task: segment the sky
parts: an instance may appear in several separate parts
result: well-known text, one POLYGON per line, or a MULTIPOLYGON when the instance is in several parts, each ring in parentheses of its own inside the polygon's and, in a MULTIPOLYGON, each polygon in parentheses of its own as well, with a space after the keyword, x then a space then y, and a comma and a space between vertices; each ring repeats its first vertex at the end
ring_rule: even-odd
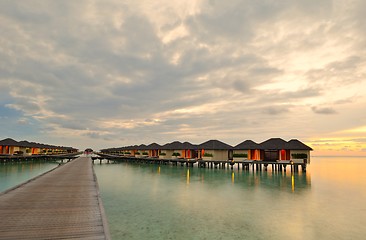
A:
POLYGON ((245 140, 250 139, 259 143, 273 137, 279 137, 285 140, 298 139, 314 149, 313 155, 366 155, 366 17, 366 0, 257 0, 233 0, 229 1, 213 0, 158 0, 48 1, 26 1, 0 0, 0 139, 10 137, 18 141, 25 140, 84 149, 90 147, 96 150, 104 148, 156 142, 162 144, 176 140, 198 144, 210 139, 218 139, 234 146, 245 140))

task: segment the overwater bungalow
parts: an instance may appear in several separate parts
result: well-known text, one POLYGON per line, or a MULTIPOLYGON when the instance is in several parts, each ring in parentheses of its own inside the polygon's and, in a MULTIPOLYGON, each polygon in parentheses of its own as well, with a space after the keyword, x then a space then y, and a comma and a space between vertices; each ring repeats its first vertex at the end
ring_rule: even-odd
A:
POLYGON ((201 151, 201 155, 203 160, 221 161, 232 160, 233 160, 233 147, 229 145, 218 140, 210 140, 205 142, 198 145, 198 147, 201 151))
POLYGON ((174 157, 180 157, 180 155, 181 155, 179 150, 181 149, 181 145, 182 143, 178 141, 173 141, 175 142, 167 143, 161 146, 160 151, 159 158, 164 159, 170 159, 174 157))
POLYGON ((291 160, 297 163, 310 163, 310 152, 312 149, 303 143, 296 139, 293 139, 288 142, 280 138, 272 138, 258 144, 251 140, 246 140, 233 147, 225 143, 218 140, 210 140, 198 145, 192 144, 188 142, 183 142, 175 141, 162 146, 156 143, 145 145, 144 144, 117 148, 113 148, 101 150, 104 153, 128 156, 170 159, 176 158, 187 159, 202 159, 208 161, 256 160, 257 161, 270 161, 268 162, 291 160))
POLYGON ((161 149, 161 145, 160 145, 156 143, 152 143, 147 146, 148 154, 148 156, 151 157, 155 158, 159 157, 159 156, 161 149))
POLYGON ((264 161, 274 161, 295 160, 299 159, 303 162, 305 158, 308 164, 310 162, 310 152, 313 149, 298 140, 294 139, 287 142, 280 138, 271 138, 259 144, 260 146, 262 156, 264 161))
POLYGON ((290 159, 295 162, 298 162, 299 160, 306 159, 306 163, 309 164, 310 164, 310 151, 314 150, 313 149, 300 141, 296 139, 293 139, 289 141, 287 146, 290 151, 290 159))
POLYGON ((233 154, 234 160, 238 159, 241 160, 246 160, 244 159, 251 160, 260 160, 262 159, 261 154, 260 145, 251 140, 246 140, 236 145, 233 149, 233 154))
POLYGON ((280 138, 271 138, 259 144, 263 155, 263 159, 261 160, 267 161, 286 160, 290 160, 289 150, 288 152, 287 149, 287 142, 284 140, 280 138))
POLYGON ((0 154, 5 155, 12 155, 20 151, 20 147, 18 142, 10 138, 7 138, 0 141, 0 154))
POLYGON ((128 156, 136 156, 136 154, 138 151, 138 145, 131 145, 133 146, 129 146, 122 148, 121 152, 122 151, 123 151, 123 155, 128 156))
POLYGON ((149 149, 148 149, 147 145, 143 144, 139 145, 135 148, 135 157, 148 157, 149 153, 149 149))
POLYGON ((20 141, 20 142, 13 140, 15 139, 8 138, 6 139, 0 140, 0 154, 3 155, 28 155, 51 154, 74 153, 78 151, 77 149, 70 147, 55 146, 51 145, 44 144, 25 141, 20 141))
POLYGON ((200 158, 200 152, 198 146, 190 143, 188 142, 184 142, 184 143, 177 141, 173 141, 175 142, 168 143, 160 147, 161 151, 159 157, 160 158, 164 159, 165 158, 174 158, 193 159, 200 158))
POLYGON ((189 142, 186 142, 182 143, 182 157, 186 159, 191 159, 202 158, 201 154, 201 150, 200 152, 198 145, 192 144, 189 142))
POLYGON ((20 147, 20 151, 24 153, 26 155, 37 155, 41 153, 41 148, 40 150, 39 144, 33 143, 26 141, 20 141, 19 143, 20 147))

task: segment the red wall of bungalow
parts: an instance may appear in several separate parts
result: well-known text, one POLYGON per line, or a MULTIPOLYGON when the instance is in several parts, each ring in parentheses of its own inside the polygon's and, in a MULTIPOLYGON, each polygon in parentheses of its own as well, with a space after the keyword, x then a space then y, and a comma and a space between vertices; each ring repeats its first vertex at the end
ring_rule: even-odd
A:
POLYGON ((182 150, 182 157, 185 158, 191 158, 191 151, 189 150, 182 150))
POLYGON ((181 150, 181 155, 180 157, 187 159, 195 158, 199 158, 199 155, 200 151, 192 150, 181 150))
POLYGON ((10 154, 10 147, 9 146, 5 146, 5 151, 2 153, 6 154, 10 154))
POLYGON ((290 150, 286 150, 282 149, 283 150, 279 150, 280 161, 281 160, 290 160, 290 150))
POLYGON ((161 151, 158 150, 149 150, 149 157, 158 157, 159 156, 159 152, 161 151))
POLYGON ((262 150, 254 149, 250 149, 252 150, 248 150, 248 159, 251 160, 261 160, 263 159, 263 155, 261 151, 262 150))

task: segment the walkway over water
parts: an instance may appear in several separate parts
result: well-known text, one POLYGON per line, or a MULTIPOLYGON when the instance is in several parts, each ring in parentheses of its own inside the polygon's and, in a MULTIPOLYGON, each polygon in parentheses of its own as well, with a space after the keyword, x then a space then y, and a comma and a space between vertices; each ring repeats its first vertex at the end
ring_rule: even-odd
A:
POLYGON ((45 174, 15 188, 0 194, 0 239, 109 239, 109 232, 101 200, 99 194, 98 186, 92 165, 91 159, 86 157, 80 157, 45 174))

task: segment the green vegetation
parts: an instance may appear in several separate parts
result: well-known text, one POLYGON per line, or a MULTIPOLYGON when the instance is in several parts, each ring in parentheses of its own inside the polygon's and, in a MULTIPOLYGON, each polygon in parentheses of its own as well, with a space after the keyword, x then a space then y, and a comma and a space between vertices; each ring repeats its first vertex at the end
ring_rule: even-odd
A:
POLYGON ((232 155, 234 156, 232 157, 241 158, 247 158, 247 154, 243 153, 237 153, 232 155))
POLYGON ((142 152, 142 155, 148 155, 148 152, 142 152))
POLYGON ((140 152, 135 152, 135 155, 140 155, 140 152))
POLYGON ((162 156, 166 156, 166 153, 163 152, 158 155, 162 156))
POLYGON ((297 159, 305 159, 306 158, 307 160, 308 157, 306 153, 297 153, 295 154, 291 154, 292 158, 297 159))
POLYGON ((176 156, 176 157, 180 156, 180 153, 176 152, 175 151, 172 155, 172 156, 176 156))
POLYGON ((128 152, 124 152, 124 154, 128 155, 132 154, 131 153, 127 151, 128 152))
POLYGON ((207 157, 213 157, 213 154, 209 153, 204 153, 204 155, 202 156, 207 157))

